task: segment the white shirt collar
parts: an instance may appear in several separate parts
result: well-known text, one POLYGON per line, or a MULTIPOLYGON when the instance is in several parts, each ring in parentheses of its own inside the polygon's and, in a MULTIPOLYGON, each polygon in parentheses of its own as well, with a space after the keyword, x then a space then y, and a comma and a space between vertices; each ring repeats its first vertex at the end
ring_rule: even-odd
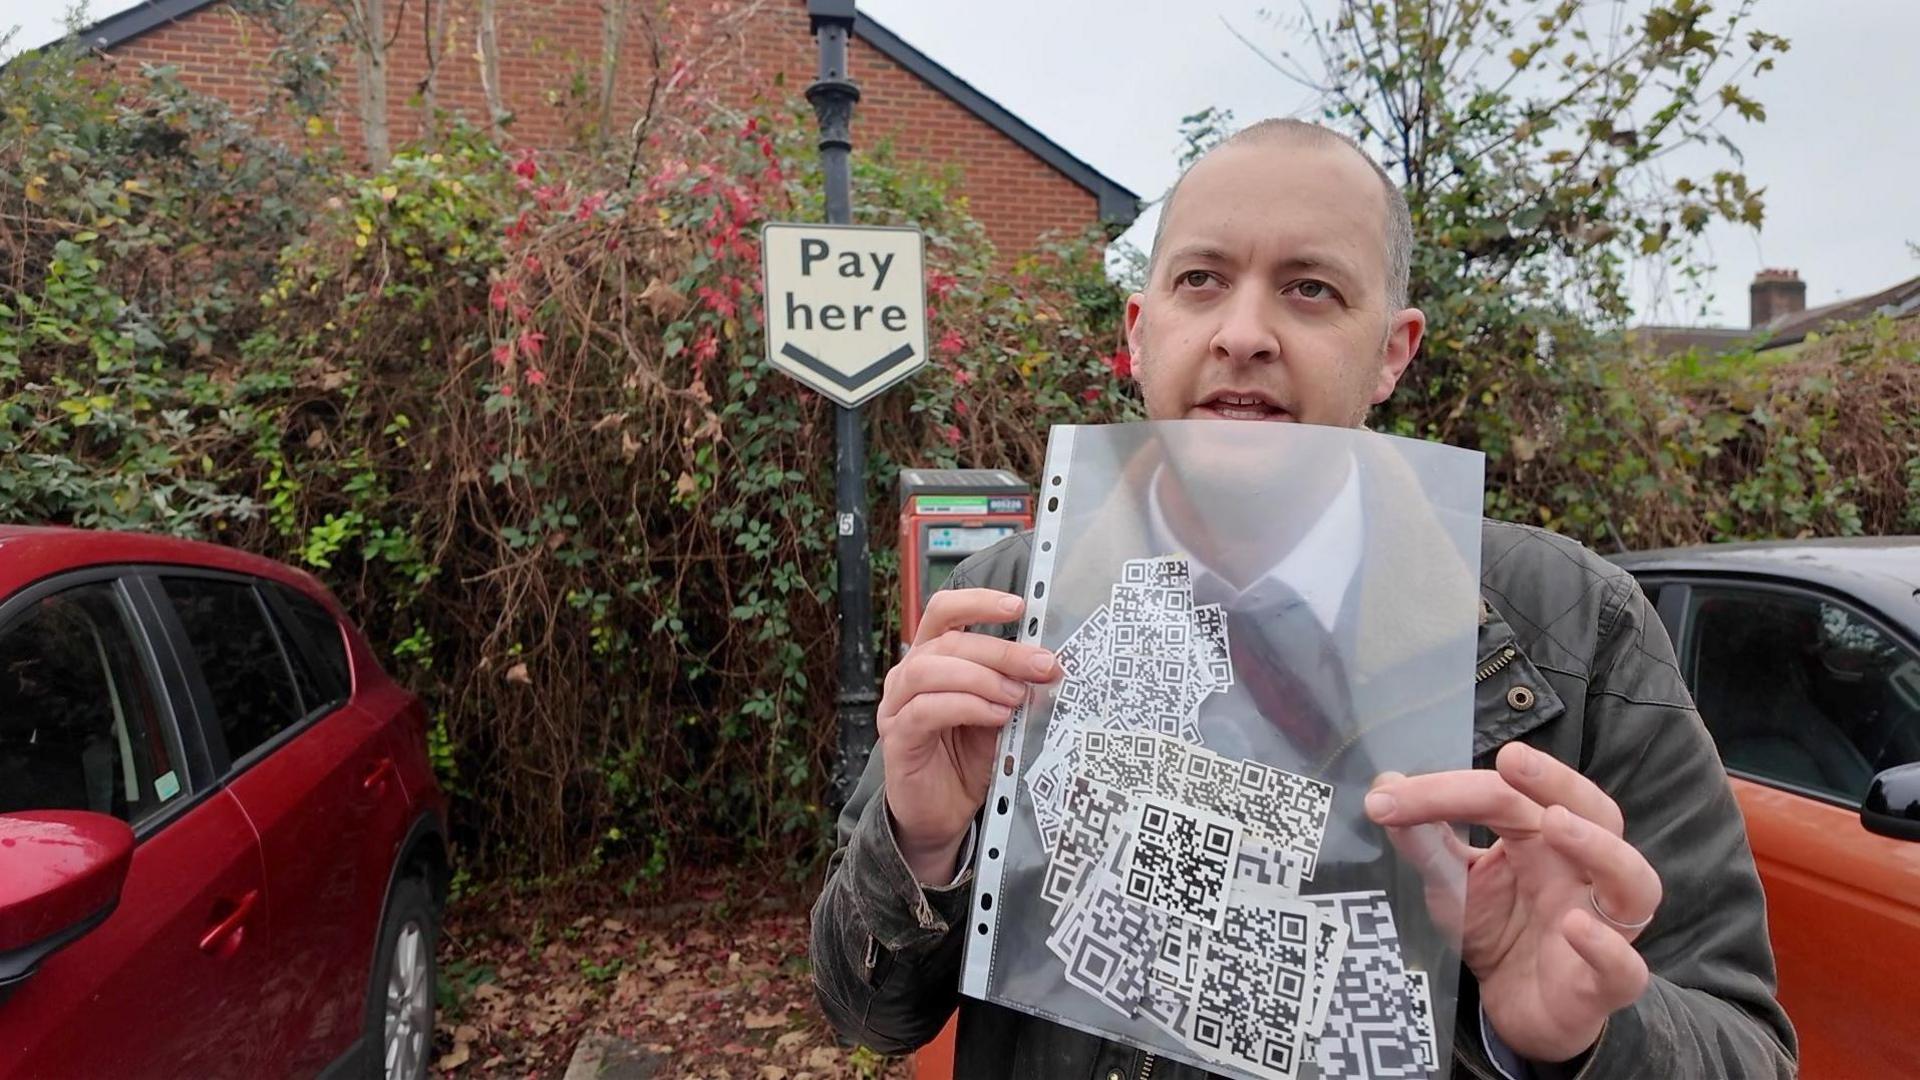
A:
MULTIPOLYGON (((1297 593, 1307 603, 1323 627, 1332 632, 1361 561, 1365 527, 1358 463, 1352 462, 1343 485, 1323 512, 1291 550, 1245 588, 1238 590, 1188 552, 1188 557, 1196 594, 1231 597, 1223 602, 1228 609, 1257 609, 1276 587, 1297 593)), ((1159 474, 1149 484, 1149 529, 1159 542, 1174 551, 1181 546, 1163 514, 1158 493, 1159 474)))

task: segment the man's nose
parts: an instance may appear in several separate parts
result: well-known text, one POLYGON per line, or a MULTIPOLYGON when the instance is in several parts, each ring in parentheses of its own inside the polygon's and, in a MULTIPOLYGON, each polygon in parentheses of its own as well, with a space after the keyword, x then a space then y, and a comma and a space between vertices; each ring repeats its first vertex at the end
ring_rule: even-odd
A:
POLYGON ((1272 361, 1279 356, 1279 345, 1273 319, 1264 298, 1257 289, 1242 289, 1235 292, 1221 310, 1221 322, 1210 345, 1210 351, 1215 359, 1229 362, 1252 363, 1272 361))

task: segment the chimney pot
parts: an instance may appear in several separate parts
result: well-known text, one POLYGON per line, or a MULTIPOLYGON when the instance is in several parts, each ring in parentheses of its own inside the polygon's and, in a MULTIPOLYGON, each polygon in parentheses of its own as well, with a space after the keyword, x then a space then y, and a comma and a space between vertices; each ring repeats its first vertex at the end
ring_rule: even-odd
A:
POLYGON ((1756 274, 1750 286, 1750 328, 1759 329, 1768 326, 1783 317, 1805 310, 1806 286, 1795 269, 1781 268, 1765 268, 1756 274))

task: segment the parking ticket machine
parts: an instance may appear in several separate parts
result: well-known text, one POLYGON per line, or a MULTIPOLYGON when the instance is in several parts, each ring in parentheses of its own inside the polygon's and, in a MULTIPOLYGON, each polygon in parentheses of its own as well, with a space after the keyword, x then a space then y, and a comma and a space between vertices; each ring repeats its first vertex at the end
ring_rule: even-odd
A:
MULTIPOLYGON (((1034 525, 1032 489, 1016 475, 1004 470, 903 469, 900 474, 900 562, 903 593, 902 630, 906 643, 912 641, 929 597, 946 582, 954 567, 970 555, 1034 525)), ((951 1080, 956 1026, 951 1017, 938 1037, 915 1056, 915 1080, 951 1080)))
POLYGON ((900 471, 900 561, 903 592, 902 633, 909 643, 913 638, 929 597, 946 582, 954 567, 970 555, 1033 526, 1033 497, 1030 485, 1006 470, 904 469, 900 471))

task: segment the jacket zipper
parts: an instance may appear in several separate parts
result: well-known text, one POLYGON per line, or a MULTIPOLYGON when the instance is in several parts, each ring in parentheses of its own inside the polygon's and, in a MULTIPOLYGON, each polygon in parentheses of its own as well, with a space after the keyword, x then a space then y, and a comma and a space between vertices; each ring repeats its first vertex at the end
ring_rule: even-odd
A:
POLYGON ((1142 1059, 1141 1066, 1137 1075, 1137 1080, 1150 1080, 1157 1061, 1156 1055, 1149 1053, 1142 1059))
POLYGON ((1476 671, 1476 684, 1483 682, 1504 669, 1516 660, 1518 656, 1517 646, 1509 645, 1503 648, 1500 653, 1480 666, 1476 671))

